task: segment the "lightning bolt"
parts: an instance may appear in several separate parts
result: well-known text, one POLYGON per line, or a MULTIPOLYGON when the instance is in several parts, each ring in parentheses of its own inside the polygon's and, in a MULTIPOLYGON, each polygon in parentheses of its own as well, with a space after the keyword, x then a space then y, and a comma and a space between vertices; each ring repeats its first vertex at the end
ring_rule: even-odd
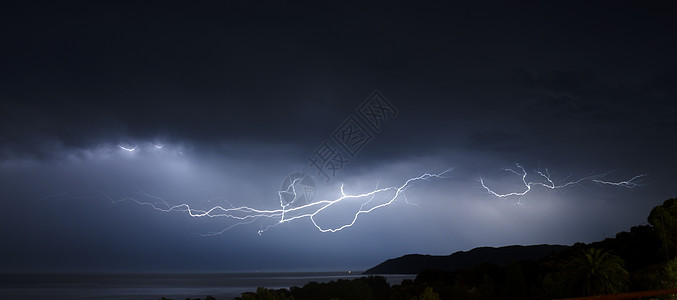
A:
MULTIPOLYGON (((203 234, 203 236, 219 235, 239 225, 251 224, 261 219, 270 219, 276 222, 262 227, 257 231, 259 235, 273 228, 283 224, 307 218, 319 232, 326 233, 334 233, 355 225, 361 216, 392 204, 399 198, 403 198, 404 203, 417 206, 408 201, 405 190, 420 181, 428 181, 432 179, 445 178, 453 169, 448 169, 439 173, 425 173, 419 176, 407 179, 400 186, 379 187, 378 183, 371 191, 355 194, 346 193, 343 183, 339 187, 340 196, 334 199, 327 199, 299 205, 300 194, 307 191, 297 191, 297 186, 305 177, 295 178, 285 187, 278 191, 279 207, 272 209, 263 209, 246 206, 236 206, 224 199, 217 199, 226 204, 205 209, 192 206, 186 203, 174 205, 155 195, 147 193, 139 189, 130 196, 122 198, 116 200, 104 193, 100 193, 114 204, 128 201, 166 213, 175 212, 185 213, 189 216, 195 218, 224 218, 234 221, 235 223, 219 231, 203 234), (341 203, 352 203, 353 207, 359 206, 354 213, 348 215, 348 220, 339 225, 331 226, 321 225, 322 213, 339 205, 341 203), (290 202, 286 196, 294 196, 290 202)), ((479 182, 486 192, 498 198, 519 197, 517 204, 521 204, 521 200, 536 187, 554 190, 561 189, 587 182, 627 188, 634 188, 642 185, 638 182, 647 175, 641 174, 624 181, 614 181, 606 179, 611 172, 591 175, 572 180, 567 177, 560 184, 554 181, 548 169, 534 171, 535 175, 530 175, 520 164, 516 164, 516 168, 507 168, 502 170, 511 173, 520 177, 524 188, 519 191, 504 193, 497 192, 486 184, 483 177, 479 177, 479 182), (534 176, 539 179, 532 181, 527 179, 534 176)), ((120 145, 116 145, 123 151, 132 152, 138 149, 138 144, 131 148, 120 145)), ((45 198, 63 197, 71 192, 52 195, 45 198)), ((162 149, 166 145, 150 143, 156 149, 162 149)), ((306 201, 308 196, 304 194, 306 201)), ((179 150, 178 154, 183 155, 179 150)))
POLYGON ((282 198, 282 193, 294 193, 294 199, 297 199, 296 183, 304 178, 297 178, 290 183, 286 189, 278 192, 280 199, 280 208, 268 210, 264 209, 258 209, 246 206, 234 206, 228 202, 226 206, 219 205, 206 209, 197 209, 188 204, 171 205, 160 197, 138 190, 136 194, 147 199, 147 201, 141 201, 134 197, 127 197, 115 200, 107 196, 114 204, 126 201, 131 201, 140 205, 149 206, 156 210, 164 212, 184 212, 192 217, 199 218, 203 217, 212 218, 228 218, 238 222, 218 232, 203 234, 205 236, 218 235, 238 225, 249 224, 261 218, 276 218, 277 222, 257 231, 259 235, 276 226, 301 219, 310 219, 315 228, 323 233, 340 231, 353 226, 360 216, 392 204, 402 195, 407 188, 419 181, 427 181, 437 178, 443 178, 453 170, 451 168, 439 173, 425 173, 417 177, 409 178, 402 185, 374 189, 368 192, 359 194, 349 194, 345 192, 343 183, 340 187, 341 196, 332 200, 322 200, 295 207, 291 205, 293 201, 286 203, 282 198), (340 203, 354 201, 360 203, 359 209, 354 214, 350 222, 334 227, 324 227, 318 224, 317 218, 318 214, 340 203), (375 201, 379 195, 385 195, 383 201, 375 201))
POLYGON ((135 151, 137 147, 137 145, 134 146, 130 148, 129 147, 125 147, 121 145, 118 145, 119 148, 126 151, 131 152, 135 151))
POLYGON ((484 178, 480 178, 479 181, 482 187, 490 194, 496 197, 505 198, 515 196, 519 196, 518 204, 520 204, 520 200, 532 190, 532 188, 538 186, 552 190, 565 188, 571 186, 580 184, 586 181, 592 182, 605 185, 609 185, 630 188, 634 188, 641 185, 637 181, 646 176, 645 174, 641 174, 624 181, 609 181, 604 179, 612 172, 609 172, 582 177, 576 180, 566 181, 561 184, 557 184, 552 180, 548 169, 547 168, 543 171, 534 171, 542 181, 527 181, 528 172, 519 164, 516 164, 517 170, 508 168, 502 170, 520 176, 525 189, 522 191, 505 193, 501 194, 496 192, 485 184, 484 178))
POLYGON ((126 144, 117 144, 117 148, 121 151, 128 152, 149 152, 149 150, 166 153, 176 153, 183 156, 184 154, 181 150, 180 152, 181 146, 172 146, 165 143, 145 142, 136 143, 132 148, 129 143, 126 144), (167 149, 171 147, 173 149, 167 149))

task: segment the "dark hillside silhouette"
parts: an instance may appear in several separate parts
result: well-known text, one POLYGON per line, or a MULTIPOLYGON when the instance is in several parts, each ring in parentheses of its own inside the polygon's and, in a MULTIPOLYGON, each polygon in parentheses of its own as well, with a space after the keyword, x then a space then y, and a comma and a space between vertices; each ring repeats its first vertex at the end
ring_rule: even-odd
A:
POLYGON ((447 256, 407 255, 386 261, 366 271, 365 274, 418 274, 414 280, 405 280, 401 283, 389 287, 384 278, 377 276, 364 277, 350 281, 342 280, 326 283, 309 283, 302 287, 276 290, 261 289, 254 294, 244 295, 242 299, 353 299, 358 296, 362 299, 402 300, 423 299, 550 299, 608 294, 630 291, 634 297, 677 293, 677 203, 677 199, 670 199, 652 210, 648 218, 649 225, 636 226, 611 238, 589 244, 577 243, 572 246, 552 245, 485 247, 455 253, 447 256))
POLYGON ((447 256, 439 256, 412 254, 388 260, 376 266, 365 271, 364 274, 417 274, 424 270, 432 270, 453 271, 469 268, 484 263, 489 263, 501 266, 508 265, 511 261, 532 260, 538 260, 549 255, 560 252, 569 248, 569 246, 557 245, 539 245, 525 246, 515 245, 496 248, 492 247, 483 247, 475 248, 469 251, 459 251, 447 256))

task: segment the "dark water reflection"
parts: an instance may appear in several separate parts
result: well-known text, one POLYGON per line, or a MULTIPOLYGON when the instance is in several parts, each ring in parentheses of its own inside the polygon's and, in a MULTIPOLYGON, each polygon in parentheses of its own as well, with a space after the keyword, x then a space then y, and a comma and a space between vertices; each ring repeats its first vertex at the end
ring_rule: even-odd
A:
MULTIPOLYGON (((231 299, 238 296, 243 292, 254 291, 260 286, 268 288, 288 288, 292 286, 302 286, 310 281, 325 282, 340 279, 354 279, 363 276, 355 273, 349 274, 345 272, 258 273, 159 273, 155 274, 145 273, 83 274, 4 274, 0 275, 0 299, 118 299, 122 300, 141 299, 157 299, 163 296, 175 299, 196 298, 203 298, 209 294, 219 299, 231 299)), ((390 284, 398 284, 405 279, 413 279, 416 275, 384 275, 390 284)))

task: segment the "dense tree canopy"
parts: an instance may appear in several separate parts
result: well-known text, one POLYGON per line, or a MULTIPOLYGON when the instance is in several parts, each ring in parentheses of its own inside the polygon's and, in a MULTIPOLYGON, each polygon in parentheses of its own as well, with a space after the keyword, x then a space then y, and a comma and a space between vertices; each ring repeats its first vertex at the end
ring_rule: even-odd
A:
POLYGON ((585 295, 596 295, 617 293, 626 291, 629 285, 629 274, 624 268, 624 261, 618 256, 611 253, 611 252, 596 248, 589 248, 578 252, 563 270, 564 280, 575 290, 579 290, 585 295))
POLYGON ((677 251, 677 198, 672 198, 667 200, 661 205, 653 208, 647 219, 649 223, 655 228, 659 237, 663 243, 663 250, 667 259, 674 258, 677 251))

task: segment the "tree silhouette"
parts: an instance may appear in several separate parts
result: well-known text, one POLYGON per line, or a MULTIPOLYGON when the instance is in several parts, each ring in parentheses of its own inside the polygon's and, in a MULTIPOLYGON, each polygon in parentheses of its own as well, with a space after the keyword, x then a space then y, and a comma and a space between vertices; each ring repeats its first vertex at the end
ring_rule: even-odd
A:
POLYGON ((586 295, 596 295, 622 292, 626 291, 629 284, 629 274, 623 267, 624 261, 618 256, 597 248, 588 248, 577 253, 565 267, 563 271, 563 278, 572 288, 586 295))
POLYGON ((508 299, 525 299, 527 294, 527 287, 526 278, 520 266, 517 262, 513 260, 506 268, 505 273, 506 273, 505 286, 505 293, 508 299))
POLYGON ((666 264, 664 272, 665 272, 664 284, 666 288, 677 288, 677 258, 670 261, 666 264))
POLYGON ((420 300, 440 300, 439 294, 435 293, 431 287, 426 287, 423 292, 418 298, 420 300))
POLYGON ((665 252, 666 260, 670 260, 674 255, 673 255, 676 250, 677 238, 677 198, 667 199, 662 205, 654 207, 646 220, 656 229, 660 239, 663 241, 663 251, 665 252))

